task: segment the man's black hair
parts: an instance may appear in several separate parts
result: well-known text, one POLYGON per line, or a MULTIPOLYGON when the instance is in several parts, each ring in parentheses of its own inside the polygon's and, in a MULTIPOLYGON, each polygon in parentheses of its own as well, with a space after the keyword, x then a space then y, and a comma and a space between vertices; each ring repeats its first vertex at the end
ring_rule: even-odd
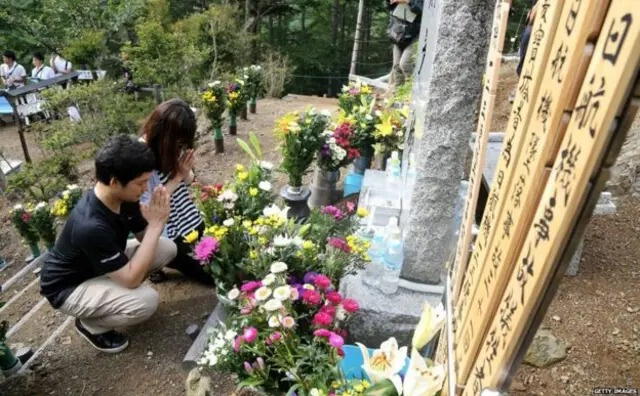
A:
POLYGON ((16 60, 16 56, 15 52, 14 52, 10 50, 5 50, 2 55, 13 60, 14 61, 16 60))
POLYGON ((147 172, 151 172, 155 167, 155 160, 153 152, 146 144, 139 141, 126 135, 118 135, 110 139, 98 152, 95 159, 96 177, 98 181, 104 184, 109 184, 113 177, 125 187, 132 180, 147 172))
POLYGON ((44 61, 44 55, 40 52, 34 52, 33 54, 33 58, 37 59, 41 61, 44 61))

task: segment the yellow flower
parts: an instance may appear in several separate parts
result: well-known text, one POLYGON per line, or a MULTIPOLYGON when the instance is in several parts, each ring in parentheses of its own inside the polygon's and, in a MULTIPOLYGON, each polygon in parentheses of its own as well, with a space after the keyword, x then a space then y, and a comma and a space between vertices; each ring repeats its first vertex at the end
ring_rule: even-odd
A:
POLYGON ((251 250, 253 251, 250 251, 249 255, 250 259, 253 259, 254 260, 258 258, 258 254, 255 250, 251 250))
POLYGON ((65 217, 68 213, 68 207, 66 201, 62 199, 60 199, 55 201, 51 210, 51 212, 54 216, 59 217, 65 217))
POLYGON ((202 96, 203 101, 204 101, 207 103, 215 103, 217 100, 216 96, 211 92, 210 91, 206 91, 202 96))
POLYGON ((296 112, 292 112, 286 114, 276 121, 276 126, 275 131, 277 136, 283 137, 292 132, 294 133, 299 131, 300 127, 298 124, 298 115, 296 112))
POLYGON ((259 237, 258 238, 258 243, 262 244, 260 245, 265 245, 269 242, 267 238, 262 236, 261 236, 259 237))
POLYGON ((249 229, 252 225, 252 221, 247 219, 242 222, 243 227, 247 229, 249 229))
POLYGON ((315 244, 311 241, 307 240, 305 240, 302 245, 302 248, 306 250, 310 250, 315 248, 315 244))
POLYGON ((236 164, 236 167, 235 168, 237 172, 241 172, 245 171, 245 167, 241 164, 236 164))
POLYGON ((367 217, 369 213, 367 209, 363 207, 359 208, 358 207, 356 214, 361 218, 367 217))
POLYGON ((253 187, 249 189, 249 195, 253 197, 257 196, 259 192, 258 188, 253 187))
POLYGON ((372 88, 368 85, 362 85, 360 91, 363 94, 368 94, 372 93, 372 88))
POLYGON ((200 233, 196 230, 193 231, 184 236, 184 241, 189 244, 191 244, 198 240, 199 234, 200 233))
POLYGON ((239 93, 237 92, 232 92, 228 94, 229 99, 232 101, 238 99, 239 95, 239 93))
POLYGON ((392 114, 384 114, 381 119, 380 123, 376 125, 377 135, 384 137, 393 135, 395 127, 392 118, 392 114))
POLYGON ((239 173, 238 174, 238 179, 242 181, 246 180, 247 179, 249 175, 248 172, 244 171, 243 171, 239 173))

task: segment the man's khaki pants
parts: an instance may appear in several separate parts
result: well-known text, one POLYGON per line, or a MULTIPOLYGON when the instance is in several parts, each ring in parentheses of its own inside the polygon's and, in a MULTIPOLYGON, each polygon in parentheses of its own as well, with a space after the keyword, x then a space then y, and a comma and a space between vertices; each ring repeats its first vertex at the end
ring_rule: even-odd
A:
MULTIPOLYGON (((104 333, 115 328, 131 326, 145 321, 156 311, 159 301, 159 295, 151 286, 144 284, 134 289, 127 288, 116 283, 105 275, 87 280, 78 286, 76 288, 59 309, 61 312, 80 319, 83 326, 92 334, 99 334, 104 333)), ((154 259, 150 272, 160 269, 172 261, 176 254, 176 245, 169 239, 161 237, 158 242, 154 259)), ((130 239, 127 243, 125 253, 129 259, 133 256, 140 244, 136 239, 130 239)))

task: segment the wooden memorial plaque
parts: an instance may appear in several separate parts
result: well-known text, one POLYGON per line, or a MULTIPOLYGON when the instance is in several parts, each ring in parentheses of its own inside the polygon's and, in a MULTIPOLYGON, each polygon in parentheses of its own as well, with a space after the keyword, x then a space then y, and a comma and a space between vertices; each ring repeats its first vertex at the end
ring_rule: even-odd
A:
POLYGON ((482 238, 484 249, 476 255, 479 265, 478 280, 471 284, 471 298, 460 305, 459 339, 460 375, 467 376, 474 362, 469 356, 474 356, 484 337, 512 271, 539 202, 541 195, 550 172, 545 168, 548 163, 552 163, 557 151, 557 144, 564 134, 568 119, 564 114, 573 108, 578 90, 586 71, 592 51, 590 40, 594 40, 600 30, 606 9, 606 3, 584 2, 580 0, 571 0, 566 2, 561 15, 559 28, 554 37, 551 55, 548 57, 538 97, 535 99, 534 112, 527 125, 520 155, 512 177, 507 196, 500 197, 504 203, 497 222, 493 224, 488 241, 482 238))
POLYGON ((464 395, 477 395, 485 388, 501 388, 505 382, 508 369, 513 362, 521 341, 541 300, 584 205, 587 191, 602 162, 614 131, 618 123, 616 119, 630 94, 640 66, 640 9, 634 0, 612 0, 607 14, 574 110, 534 217, 516 262, 516 268, 510 276, 506 289, 500 301, 497 315, 491 317, 492 321, 464 390, 464 395))
MULTIPOLYGON (((533 99, 537 94, 544 70, 543 65, 551 48, 551 44, 560 13, 559 9, 565 0, 543 0, 540 6, 546 17, 537 19, 533 29, 533 36, 529 45, 530 49, 527 53, 513 108, 507 127, 503 151, 498 163, 496 174, 481 226, 481 231, 487 224, 491 224, 497 211, 498 193, 504 183, 505 170, 517 160, 523 127, 528 121, 531 112, 533 99)), ((475 214, 475 205, 471 206, 468 201, 464 214, 456 253, 453 291, 456 301, 466 298, 460 295, 460 289, 464 286, 468 291, 470 279, 477 269, 473 262, 473 257, 469 260, 469 249, 471 242, 471 234, 470 230, 475 214)), ((470 175, 470 186, 478 180, 472 171, 470 175)), ((477 241, 475 249, 482 248, 477 241)))

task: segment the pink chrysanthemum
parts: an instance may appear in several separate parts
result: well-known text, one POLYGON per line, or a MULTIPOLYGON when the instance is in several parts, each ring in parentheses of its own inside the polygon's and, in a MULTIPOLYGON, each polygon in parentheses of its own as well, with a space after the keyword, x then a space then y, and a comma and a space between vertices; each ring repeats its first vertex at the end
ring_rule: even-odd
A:
POLYGON ((218 240, 212 237, 206 237, 201 239, 199 243, 196 246, 194 251, 196 259, 201 262, 206 262, 210 260, 215 254, 218 250, 220 244, 218 240))

